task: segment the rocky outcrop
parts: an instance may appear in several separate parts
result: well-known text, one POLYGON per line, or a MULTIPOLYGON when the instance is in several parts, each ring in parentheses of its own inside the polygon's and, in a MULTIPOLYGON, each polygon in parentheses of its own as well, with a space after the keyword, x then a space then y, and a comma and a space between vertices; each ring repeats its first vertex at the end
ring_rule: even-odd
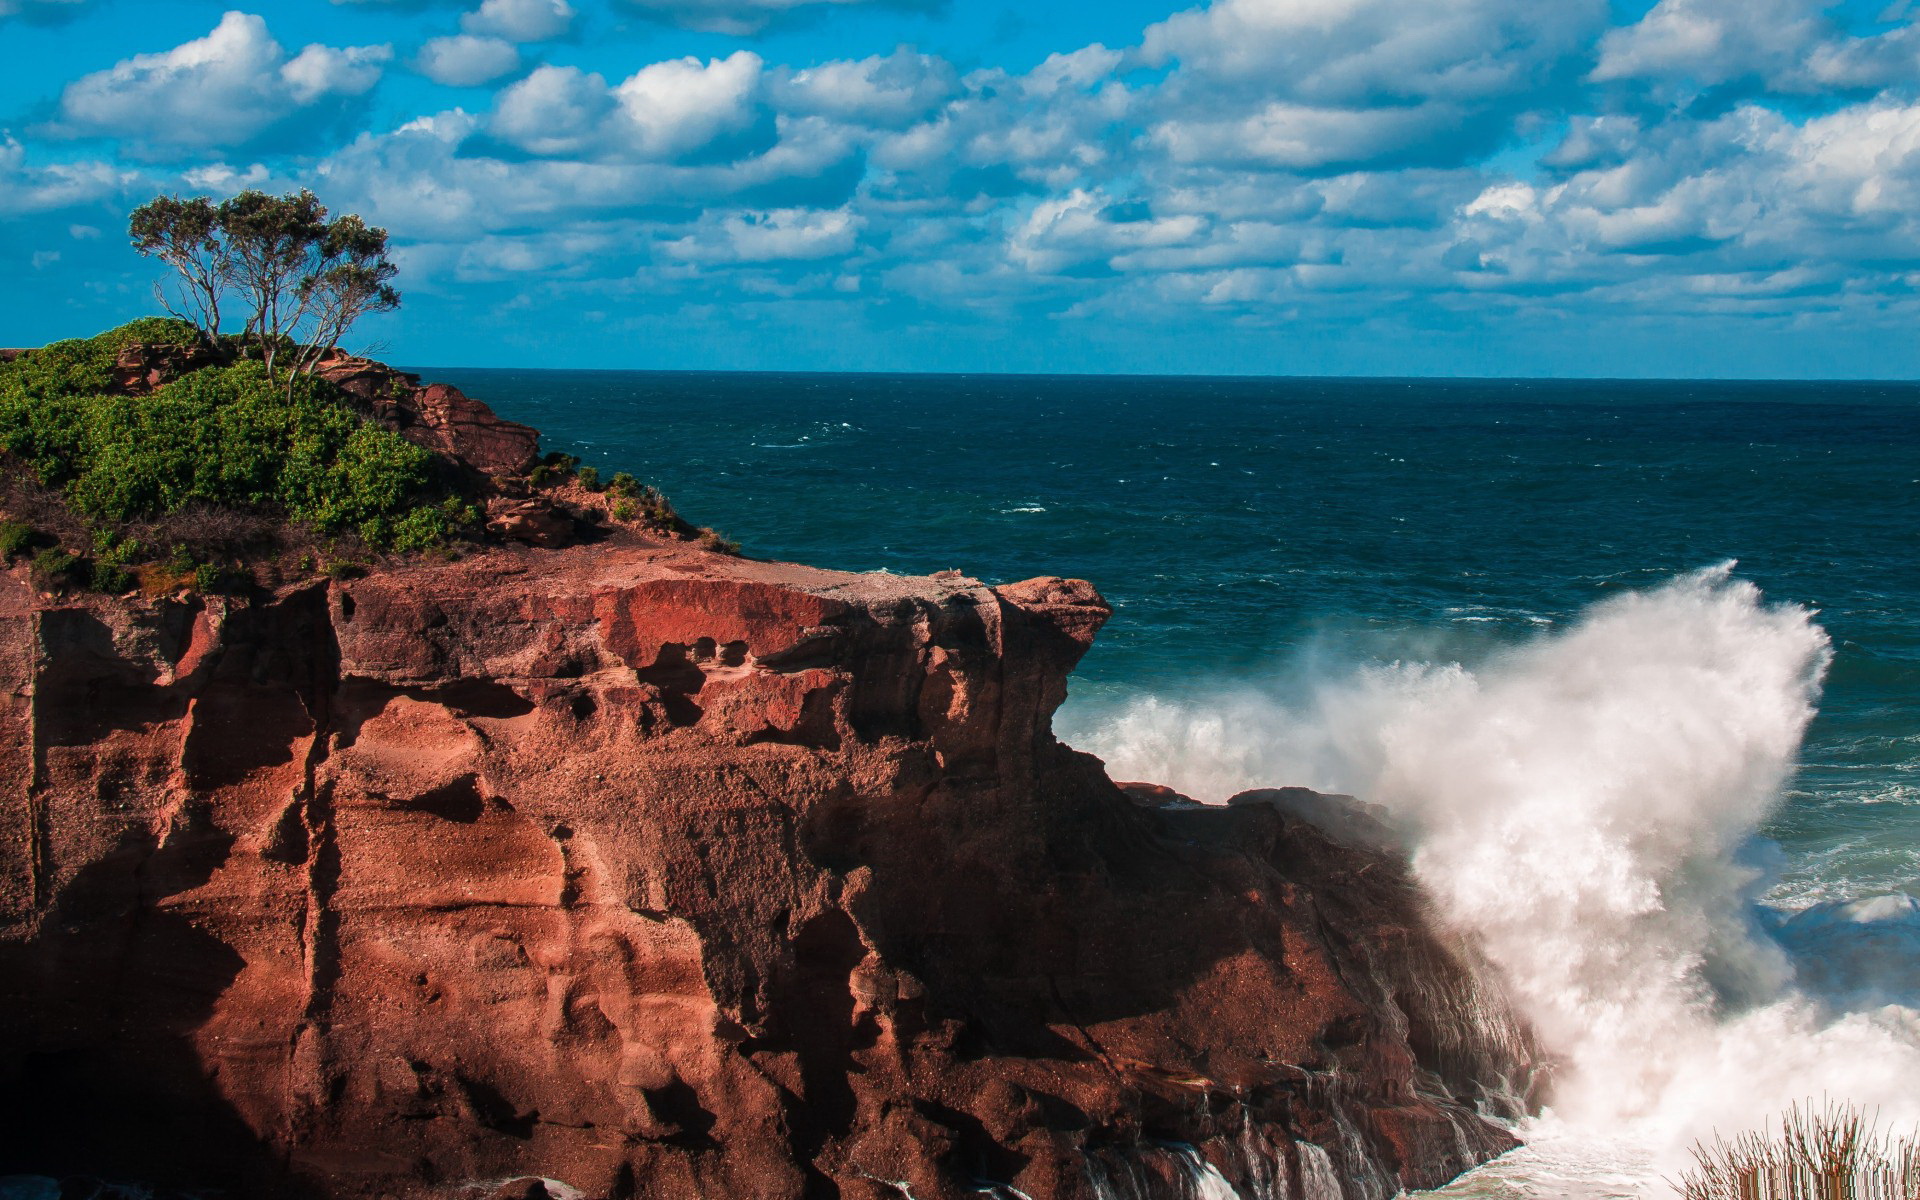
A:
POLYGON ((1329 813, 1364 833, 1366 814, 1306 792, 1252 793, 1223 808, 1115 784, 1049 732, 1070 672, 1109 612, 1087 583, 1048 578, 993 589, 965 579, 849 575, 727 558, 625 536, 574 550, 509 549, 238 600, 52 601, 15 570, 0 579, 0 1175, 92 1175, 250 1196, 794 1198, 1125 1197, 1378 1197, 1441 1181, 1513 1143, 1475 1110, 1507 1102, 1528 1068, 1527 1042, 1467 959, 1435 932, 1401 860, 1324 830, 1329 813))
POLYGON ((319 361, 314 373, 340 387, 362 404, 376 420, 425 448, 461 464, 483 478, 526 474, 538 461, 538 432, 530 427, 501 419, 486 405, 445 384, 420 385, 419 377, 371 360, 334 351, 319 361))
POLYGON ((122 348, 117 355, 112 372, 112 389, 121 394, 144 395, 174 379, 217 363, 219 358, 209 346, 201 345, 132 343, 122 348))

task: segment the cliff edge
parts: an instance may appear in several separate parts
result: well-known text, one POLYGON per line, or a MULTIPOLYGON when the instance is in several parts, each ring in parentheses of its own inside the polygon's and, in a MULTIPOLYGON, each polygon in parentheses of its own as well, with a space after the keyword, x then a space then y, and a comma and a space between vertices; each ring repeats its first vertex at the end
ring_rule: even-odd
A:
MULTIPOLYGON (((1148 785, 1118 785, 1050 732, 1071 671, 1110 612, 1090 584, 1050 578, 992 588, 966 578, 845 574, 718 555, 665 532, 611 522, 577 486, 576 511, 511 477, 534 461, 536 434, 376 364, 343 360, 333 381, 383 422, 489 483, 496 542, 458 560, 392 559, 362 578, 268 577, 238 595, 52 590, 24 564, 0 572, 0 1117, 0 1176, 137 1183, 192 1196, 954 1200, 968 1195, 1028 1200, 1375 1200, 1443 1181, 1514 1144, 1485 1114, 1510 1112, 1532 1066, 1527 1037, 1466 955, 1434 929, 1405 866, 1356 807, 1294 788, 1207 808, 1148 785)), ((133 395, 184 368, 141 358, 122 367, 133 395)))

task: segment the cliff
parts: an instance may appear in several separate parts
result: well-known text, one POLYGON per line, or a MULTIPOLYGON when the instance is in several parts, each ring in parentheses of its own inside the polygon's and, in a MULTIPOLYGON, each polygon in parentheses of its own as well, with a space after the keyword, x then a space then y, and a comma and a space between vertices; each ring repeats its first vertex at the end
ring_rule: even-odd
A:
POLYGON ((1401 861, 1321 830, 1366 819, 1310 793, 1255 793, 1218 808, 1121 788, 1049 732, 1068 674, 1109 613, 1091 586, 1051 578, 992 589, 964 579, 850 575, 734 559, 632 535, 563 550, 514 548, 238 599, 58 600, 34 591, 18 568, 0 578, 0 1097, 0 1172, 103 1176, 257 1196, 1031 1197, 1035 1200, 1202 1195, 1221 1178, 1249 1197, 1376 1197, 1440 1182, 1512 1143, 1474 1112, 1525 1072, 1526 1043, 1462 958, 1431 930, 1401 861))

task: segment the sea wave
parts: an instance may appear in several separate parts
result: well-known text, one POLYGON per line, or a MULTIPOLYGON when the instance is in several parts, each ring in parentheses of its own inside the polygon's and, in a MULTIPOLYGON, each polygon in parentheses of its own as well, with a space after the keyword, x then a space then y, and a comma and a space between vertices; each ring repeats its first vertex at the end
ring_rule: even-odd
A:
POLYGON ((1920 1122, 1920 978, 1920 906, 1907 897, 1848 898, 1789 917, 1761 906, 1780 857, 1757 832, 1779 806, 1832 656, 1828 637, 1804 607, 1770 604, 1727 563, 1597 603, 1566 629, 1543 634, 1485 663, 1408 662, 1339 670, 1324 661, 1290 666, 1281 685, 1230 688, 1203 701, 1138 700, 1079 739, 1124 778, 1150 779, 1215 802, 1247 787, 1294 783, 1360 795, 1385 806, 1415 845, 1414 867, 1447 921, 1480 943, 1563 1066, 1546 1113, 1524 1129, 1528 1150, 1447 1190, 1447 1196, 1653 1197, 1683 1166, 1694 1139, 1759 1126, 1795 1101, 1820 1094, 1860 1102, 1898 1126, 1920 1122))

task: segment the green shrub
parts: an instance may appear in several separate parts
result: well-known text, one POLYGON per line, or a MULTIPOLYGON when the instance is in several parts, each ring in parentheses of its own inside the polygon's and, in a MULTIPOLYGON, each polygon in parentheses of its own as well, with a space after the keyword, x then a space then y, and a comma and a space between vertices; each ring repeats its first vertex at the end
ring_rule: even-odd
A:
POLYGON ((547 487, 554 479, 554 469, 546 464, 541 464, 534 467, 529 474, 528 479, 530 485, 536 488, 547 487))
POLYGON ((8 520, 0 522, 0 560, 10 560, 28 548, 34 536, 32 528, 23 522, 8 520))
POLYGON ((56 546, 41 550, 32 558, 32 570, 43 582, 52 583, 67 581, 79 563, 79 558, 56 546))
POLYGON ((62 340, 31 351, 10 363, 0 365, 0 399, 10 392, 40 400, 103 392, 111 386, 113 365, 120 351, 133 343, 191 345, 200 342, 199 332, 188 322, 162 317, 142 318, 90 338, 62 340))
POLYGON ((624 522, 634 520, 638 515, 639 509, 632 500, 623 497, 615 501, 611 508, 611 516, 616 520, 624 522))
POLYGON ((741 549, 740 544, 726 537, 710 527, 703 527, 699 533, 698 544, 704 549, 717 553, 728 555, 738 555, 741 549))
POLYGON ((193 573, 193 589, 203 594, 230 594, 244 590, 252 581, 251 576, 237 567, 221 564, 208 563, 197 566, 193 573))
POLYGON ((356 415, 330 383, 298 376, 291 385, 270 383, 261 363, 243 362, 230 367, 204 369, 170 383, 150 396, 64 395, 37 399, 23 394, 0 395, 0 446, 25 461, 47 486, 63 488, 75 509, 98 522, 116 523, 174 512, 192 503, 282 513, 327 535, 354 531, 376 546, 415 550, 432 544, 460 523, 436 486, 432 453, 356 415))
POLYGON ((590 491, 599 491, 601 487, 598 469, 590 466, 578 468, 575 473, 576 478, 582 487, 590 491))
POLYGON ((613 474, 606 491, 617 496, 634 497, 638 495, 640 490, 640 485, 637 479, 629 473, 623 471, 613 474))
POLYGON ((94 591, 116 595, 130 591, 138 584, 131 572, 120 566, 96 559, 91 568, 89 585, 94 591))

